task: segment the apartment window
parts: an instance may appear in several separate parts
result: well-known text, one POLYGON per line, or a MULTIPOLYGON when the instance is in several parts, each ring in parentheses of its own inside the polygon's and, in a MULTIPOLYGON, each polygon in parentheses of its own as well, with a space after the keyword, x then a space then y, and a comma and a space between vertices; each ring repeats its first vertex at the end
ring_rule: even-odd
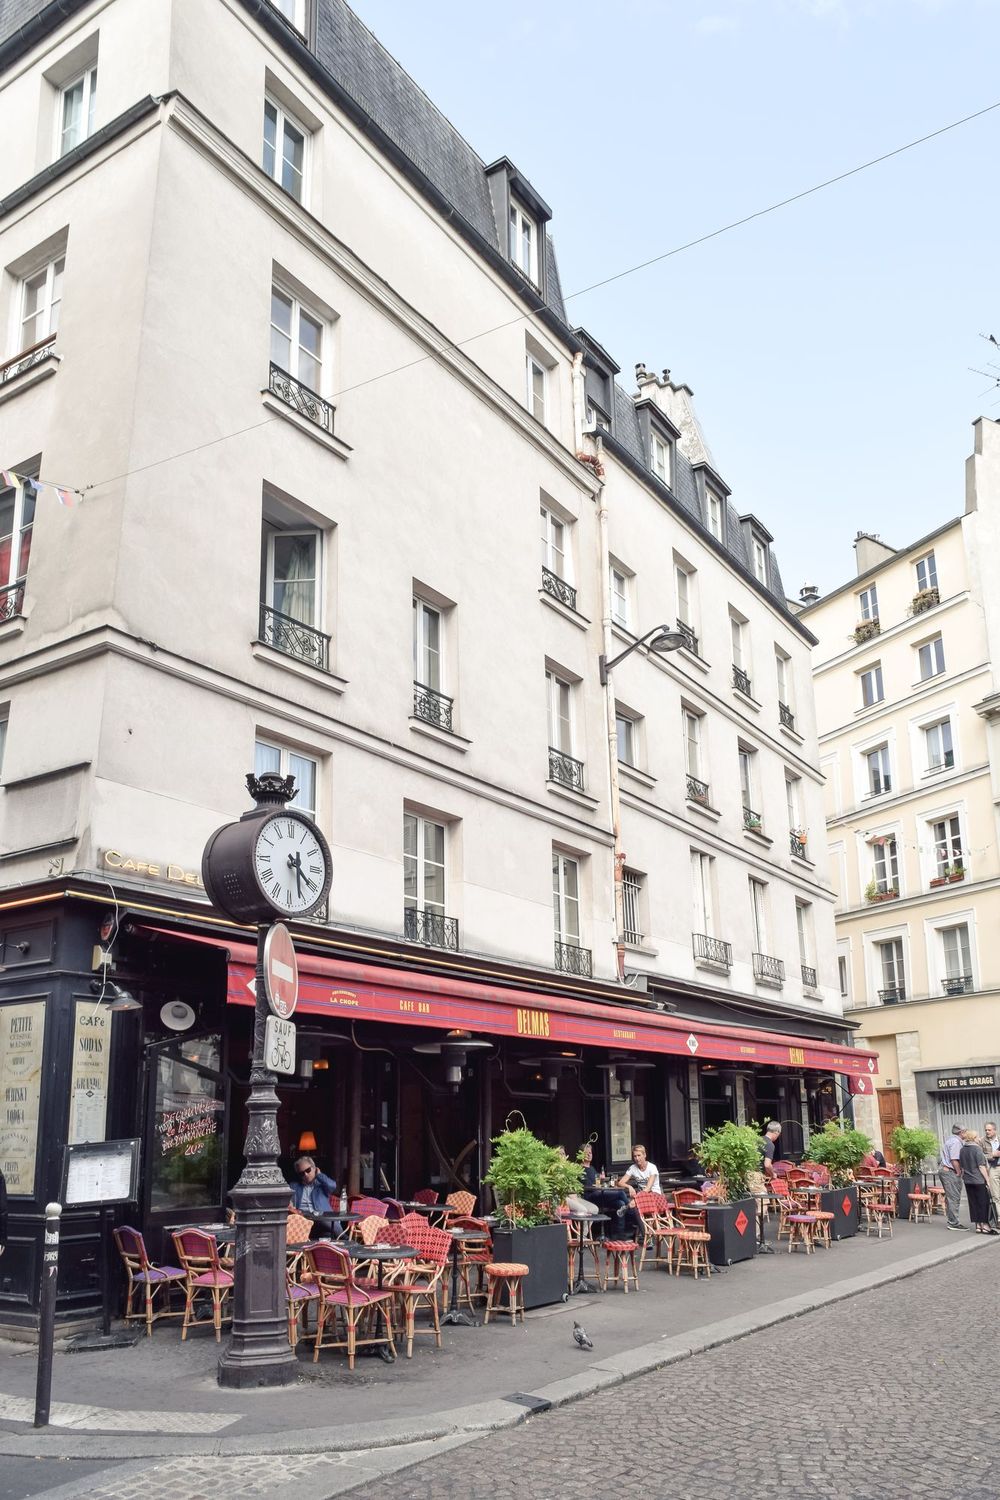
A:
POLYGON ((556 943, 572 946, 580 946, 580 887, 578 862, 569 856, 553 850, 552 862, 553 892, 553 911, 556 943))
POLYGON ((708 529, 713 537, 721 541, 723 537, 723 503, 720 497, 709 489, 706 493, 706 520, 708 529))
POLYGON ((271 362, 318 394, 322 389, 324 328, 323 322, 297 299, 278 285, 273 285, 271 294, 270 351, 271 362))
POLYGON ((620 762, 634 767, 636 763, 636 724, 633 718, 618 712, 616 716, 617 750, 617 757, 620 762))
POLYGON ((96 102, 97 70, 95 65, 66 86, 61 90, 59 116, 60 125, 59 146, 59 156, 65 155, 93 134, 96 102))
POLYGON ((544 367, 530 351, 526 356, 526 398, 528 410, 540 422, 544 423, 546 408, 546 389, 547 373, 544 367))
POLYGON ((839 990, 841 998, 845 1000, 849 998, 849 972, 848 959, 846 955, 839 955, 837 960, 838 964, 838 970, 839 990))
POLYGON ((679 623, 693 629, 694 625, 693 612, 693 592, 692 571, 677 563, 675 567, 675 577, 677 601, 677 619, 679 623))
POLYGON ((29 349, 57 333, 60 313, 65 257, 61 255, 24 280, 22 286, 20 350, 29 349))
POLYGON ((748 883, 754 948, 754 952, 762 955, 767 953, 766 884, 750 876, 748 883))
POLYGON ((304 181, 307 132, 290 117, 278 103, 268 97, 264 100, 263 152, 262 163, 264 171, 298 202, 304 202, 304 181))
POLYGON ((255 743, 255 774, 259 776, 272 772, 284 776, 291 775, 295 777, 297 794, 291 806, 297 811, 314 819, 317 815, 317 801, 318 763, 315 759, 281 746, 258 739, 255 743))
POLYGON ((775 655, 776 679, 779 703, 787 708, 793 708, 791 660, 784 652, 776 648, 775 655))
POLYGON ((425 911, 442 918, 445 911, 445 827, 441 824, 410 813, 404 813, 403 848, 404 882, 404 909, 425 911))
POLYGON ((875 949, 882 983, 879 993, 879 999, 884 1003, 892 1003, 906 998, 906 985, 902 937, 876 942, 875 949))
POLYGON ((928 589, 937 588, 938 584, 935 555, 932 551, 925 556, 917 560, 915 564, 917 591, 922 592, 928 589))
POLYGON ((927 769, 930 771, 954 768, 954 752, 950 717, 925 728, 923 732, 926 752, 927 769))
POLYGON ((614 623, 626 629, 630 628, 630 577, 624 571, 612 564, 610 571, 611 618, 614 623))
POLYGON ((878 603, 876 585, 872 584, 866 589, 861 591, 858 596, 860 613, 860 618, 864 621, 870 620, 877 621, 879 617, 878 603))
POLYGON ((691 860, 693 904, 693 924, 695 932, 708 936, 714 935, 715 929, 713 891, 713 860, 711 855, 691 849, 691 860))
POLYGON ((950 874, 964 871, 964 859, 959 816, 954 815, 935 821, 930 824, 933 845, 936 879, 944 879, 950 874))
POLYGON ((23 603, 23 586, 27 571, 32 538, 36 496, 35 487, 29 478, 24 477, 12 486, 0 489, 0 623, 21 614, 23 603))
POLYGON ((808 902, 795 901, 796 925, 800 963, 803 967, 811 969, 811 980, 807 981, 804 974, 802 979, 815 985, 815 972, 812 968, 811 946, 812 909, 808 902))
POLYGON ((272 5, 284 15, 301 34, 305 36, 306 24, 306 0, 271 0, 272 5))
POLYGON ((899 870, 897 838, 893 835, 886 835, 873 844, 873 877, 877 892, 884 893, 899 889, 899 870))
POLYGON ((702 746, 701 742, 702 724, 702 716, 685 708, 683 717, 685 767, 689 777, 702 780, 702 746))
POLYGON ((560 678, 553 671, 546 671, 547 706, 548 720, 548 741, 550 748, 565 754, 571 754, 573 746, 572 727, 572 687, 570 683, 560 678))
POLYGON ((442 653, 443 647, 443 617, 441 611, 415 595, 412 600, 413 616, 413 661, 414 683, 437 692, 442 691, 443 671, 442 653))
POLYGON ((763 584, 767 584, 767 556, 766 547, 756 538, 751 538, 752 567, 754 575, 757 580, 763 584))
POLYGON ((589 401, 586 406, 584 425, 585 431, 601 430, 609 433, 611 429, 610 420, 606 413, 589 401))
POLYGON ((570 576, 567 565, 567 528, 563 521, 543 505, 540 509, 542 566, 562 580, 570 576))
POLYGON ((732 658, 734 667, 745 672, 745 657, 744 653, 745 637, 745 622, 736 616, 731 614, 730 618, 731 630, 732 658))
POLYGON ((970 934, 968 924, 963 922, 952 926, 939 929, 943 974, 942 978, 945 992, 951 994, 968 992, 973 987, 973 979, 970 934))
POLYGON ((800 778, 790 775, 785 775, 786 803, 789 830, 794 832, 802 829, 800 799, 800 778))
POLYGON ((623 937, 626 942, 640 945, 643 939, 641 916, 642 889, 645 877, 636 871, 624 867, 622 875, 623 917, 623 937))
POLYGON ((864 757, 869 795, 876 796, 891 792, 891 781, 889 749, 886 743, 867 752, 864 757))
POLYGON ((509 211, 509 253, 511 261, 537 286, 539 282, 538 267, 538 245, 539 233, 537 224, 515 200, 511 200, 509 211))
POLYGON ((672 475, 672 443, 654 430, 651 435, 651 465, 654 475, 666 485, 670 486, 672 475))
POLYGON ((943 638, 939 635, 919 646, 918 651, 919 674, 922 681, 943 673, 945 668, 943 645, 943 638))
POLYGON ((860 674, 862 691, 863 707, 869 707, 883 700, 884 696, 882 669, 880 663, 876 663, 860 674))
POLYGON ((755 752, 741 747, 738 751, 738 756, 742 803, 745 810, 752 808, 754 797, 754 766, 755 752))

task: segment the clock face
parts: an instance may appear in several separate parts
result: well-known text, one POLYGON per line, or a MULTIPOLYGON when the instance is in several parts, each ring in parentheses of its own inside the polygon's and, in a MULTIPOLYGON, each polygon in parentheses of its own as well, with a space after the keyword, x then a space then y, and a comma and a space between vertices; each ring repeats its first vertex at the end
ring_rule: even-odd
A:
POLYGON ((282 912, 290 915, 306 913, 319 904, 326 894, 329 881, 329 869, 326 851, 310 820, 280 813, 265 821, 258 832, 254 844, 253 861, 257 881, 269 901, 282 912))

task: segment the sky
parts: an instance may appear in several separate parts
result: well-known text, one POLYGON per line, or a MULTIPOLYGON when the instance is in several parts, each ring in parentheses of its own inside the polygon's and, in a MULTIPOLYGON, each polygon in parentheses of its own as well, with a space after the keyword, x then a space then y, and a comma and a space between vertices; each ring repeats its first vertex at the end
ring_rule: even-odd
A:
MULTIPOLYGON (((740 513, 753 512, 771 529, 787 593, 813 582, 825 592, 853 576, 856 531, 877 532, 890 546, 903 547, 964 510, 964 468, 976 416, 1000 419, 1000 351, 981 336, 1000 333, 1000 113, 999 109, 798 202, 567 303, 569 323, 585 327, 616 359, 628 390, 637 360, 690 386, 712 455, 740 513)), ((554 211, 551 225, 565 295, 660 254, 1000 101, 1000 0, 539 0, 506 0, 502 6, 443 0, 352 0, 355 10, 485 159, 509 156, 554 211)))

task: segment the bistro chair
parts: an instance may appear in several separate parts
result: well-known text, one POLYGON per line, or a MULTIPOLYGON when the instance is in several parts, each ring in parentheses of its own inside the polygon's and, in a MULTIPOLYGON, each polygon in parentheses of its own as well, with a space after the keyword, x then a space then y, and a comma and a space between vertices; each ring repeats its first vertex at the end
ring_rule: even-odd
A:
POLYGON ((385 1201, 369 1195, 355 1195, 349 1198, 349 1211, 364 1216, 375 1214, 384 1218, 388 1217, 387 1212, 387 1205, 385 1201))
MULTIPOLYGON (((368 1246, 389 1242, 386 1236, 388 1220, 376 1215, 370 1215, 350 1226, 352 1239, 368 1246)), ((377 1285, 377 1266, 375 1262, 361 1258, 352 1259, 354 1279, 357 1284, 365 1286, 377 1285)))
POLYGON ((490 1262, 484 1268, 488 1286, 488 1296, 483 1318, 484 1326, 489 1323, 491 1315, 509 1315, 514 1328, 517 1323, 517 1315, 520 1310, 522 1327, 525 1320, 523 1293, 523 1282, 529 1273, 529 1267, 523 1263, 509 1262, 490 1262), (501 1300, 505 1289, 507 1294, 506 1304, 501 1300))
POLYGON ((114 1230, 114 1240, 126 1270, 128 1280, 124 1320, 145 1319, 147 1337, 151 1336, 153 1322, 162 1317, 180 1317, 182 1312, 170 1306, 170 1288, 186 1280, 186 1271, 174 1266, 155 1266, 149 1261, 142 1234, 134 1228, 123 1226, 114 1230), (133 1310, 133 1298, 138 1290, 142 1292, 143 1302, 142 1311, 133 1310), (161 1292, 164 1306, 156 1306, 156 1297, 161 1292))
POLYGON ((455 1212, 464 1216, 473 1215, 476 1207, 476 1196, 470 1192, 462 1190, 446 1195, 446 1206, 452 1208, 455 1212))
POLYGON ((418 1331, 434 1333, 438 1349, 441 1345, 438 1293, 453 1243, 448 1233, 421 1220, 418 1225, 408 1231, 400 1242, 411 1245, 415 1252, 413 1257, 392 1268, 386 1275, 385 1285, 403 1305, 407 1358, 412 1357, 413 1340, 416 1332, 415 1319, 417 1309, 424 1304, 431 1311, 432 1327, 418 1331))
POLYGON ((612 1239, 606 1238, 599 1243, 604 1253, 604 1271, 601 1283, 602 1291, 607 1291, 610 1271, 610 1283, 616 1287, 620 1277, 624 1293, 628 1294, 630 1273, 637 1292, 639 1288, 637 1258, 640 1247, 635 1240, 612 1239))
POLYGON ((449 1229, 458 1229, 475 1232, 480 1238, 460 1241, 458 1247, 458 1264, 460 1283, 459 1302, 464 1299, 472 1309, 476 1298, 485 1299, 486 1293, 484 1266, 492 1260, 492 1236, 488 1225, 478 1217, 458 1215, 449 1221, 449 1229), (476 1275, 476 1290, 472 1291, 471 1278, 474 1270, 476 1275))
POLYGON ((832 1248, 832 1241, 831 1226, 836 1216, 831 1211, 810 1207, 808 1212, 814 1221, 814 1243, 826 1249, 832 1248))
POLYGON ((221 1324, 224 1305, 234 1284, 234 1273, 222 1265, 215 1236, 193 1228, 173 1232, 173 1239, 178 1259, 185 1272, 186 1298, 182 1328, 182 1341, 186 1339, 188 1329, 193 1319, 194 1302, 198 1294, 208 1292, 212 1301, 215 1338, 217 1343, 221 1341, 221 1324))
POLYGON ((927 1190, 930 1200, 930 1210, 932 1215, 937 1214, 945 1215, 946 1211, 945 1191, 943 1187, 939 1185, 928 1185, 927 1190))
POLYGON ((347 1348, 349 1370, 353 1370, 358 1345, 387 1345, 395 1355, 391 1313, 394 1292, 387 1288, 382 1290, 358 1284, 354 1276, 350 1255, 341 1247, 325 1240, 310 1244, 305 1254, 311 1277, 318 1291, 319 1298, 313 1360, 317 1363, 321 1347, 347 1348), (367 1323, 368 1329, 359 1338, 359 1326, 367 1323), (385 1330, 381 1336, 377 1333, 379 1317, 385 1330), (329 1329, 334 1337, 325 1337, 329 1329))
POLYGON ((691 1188, 679 1188, 673 1192, 673 1206, 678 1209, 693 1206, 702 1207, 705 1200, 700 1190, 691 1188))
POLYGON ((930 1193, 923 1191, 910 1191, 909 1196, 909 1222, 918 1223, 923 1219, 926 1223, 931 1221, 931 1202, 930 1193))
POLYGON ((419 1213, 411 1211, 401 1219, 387 1222, 381 1238, 384 1243, 396 1246, 416 1244, 413 1236, 418 1234, 428 1223, 426 1217, 419 1213))
POLYGON ((439 1200, 439 1193, 435 1190, 428 1188, 421 1189, 413 1193, 411 1202, 418 1203, 428 1206, 437 1204, 439 1200))
POLYGON ((865 1215, 866 1235, 870 1237, 874 1229, 881 1240, 884 1230, 889 1237, 893 1237, 893 1222, 896 1212, 895 1192, 886 1193, 884 1182, 876 1186, 862 1190, 861 1205, 865 1215))
POLYGON ((689 1269, 696 1280, 702 1269, 709 1278, 713 1269, 707 1253, 711 1237, 707 1229, 688 1228, 681 1226, 675 1240, 675 1258, 676 1274, 680 1274, 682 1270, 689 1269))
POLYGON ((286 1228, 286 1256, 289 1270, 294 1274, 305 1246, 308 1242, 313 1228, 313 1222, 293 1209, 290 1209, 287 1217, 286 1228))
POLYGON ((803 1248, 807 1254, 813 1253, 815 1246, 815 1237, 816 1217, 811 1213, 797 1211, 787 1215, 788 1237, 788 1248, 789 1252, 799 1247, 803 1248))
POLYGON ((391 1222, 403 1219, 406 1215, 407 1211, 402 1202, 393 1198, 386 1199, 385 1214, 386 1219, 391 1222))
POLYGON ((303 1284, 294 1278, 293 1269, 290 1265, 286 1270, 286 1288, 289 1344, 294 1351, 297 1347, 300 1318, 303 1336, 307 1331, 308 1309, 314 1302, 318 1306, 320 1295, 319 1288, 311 1277, 308 1283, 303 1284))
POLYGON ((680 1232, 671 1215, 666 1197, 662 1194, 650 1192, 636 1193, 635 1207, 643 1223, 644 1235, 639 1263, 640 1272, 644 1267, 647 1255, 652 1250, 652 1265, 666 1265, 668 1272, 672 1272, 675 1242, 680 1232))

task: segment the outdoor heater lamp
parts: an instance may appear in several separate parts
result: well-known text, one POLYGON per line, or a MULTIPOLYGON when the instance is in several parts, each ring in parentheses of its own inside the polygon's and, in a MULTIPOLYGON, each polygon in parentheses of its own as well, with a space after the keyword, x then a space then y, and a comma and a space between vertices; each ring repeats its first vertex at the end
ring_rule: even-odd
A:
POLYGON ((445 1079, 453 1093, 458 1093, 469 1053, 491 1050, 492 1044, 486 1040, 474 1038, 469 1032, 454 1028, 439 1040, 416 1044, 412 1050, 423 1055, 440 1056, 444 1063, 445 1079))

